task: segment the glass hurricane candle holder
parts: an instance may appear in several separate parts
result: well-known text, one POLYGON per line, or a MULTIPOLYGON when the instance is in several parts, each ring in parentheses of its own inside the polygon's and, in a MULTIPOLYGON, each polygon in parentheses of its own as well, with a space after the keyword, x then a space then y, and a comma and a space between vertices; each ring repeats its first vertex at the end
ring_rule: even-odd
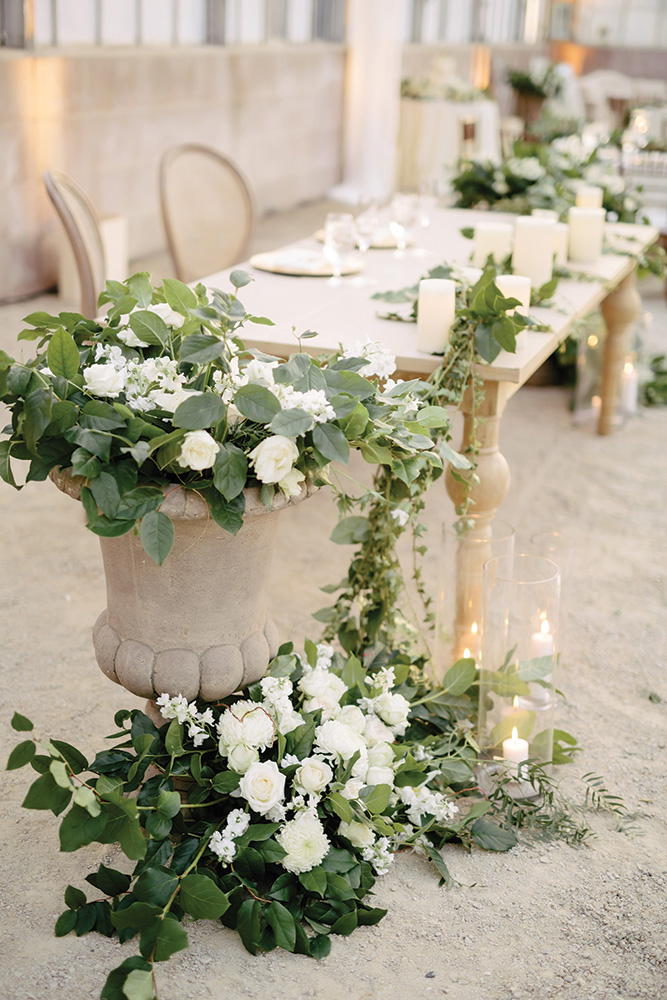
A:
POLYGON ((528 759, 548 767, 552 759, 555 697, 554 675, 557 663, 560 596, 560 570, 553 560, 533 555, 516 554, 511 557, 493 557, 484 565, 478 741, 482 754, 482 770, 487 778, 509 771, 517 779, 519 795, 530 794, 528 783, 521 780, 525 770, 521 763, 528 759))
POLYGON ((514 544, 514 527, 497 517, 490 524, 487 517, 469 516, 447 520, 443 525, 436 613, 435 676, 441 680, 448 668, 458 659, 471 656, 478 661, 480 650, 484 564, 493 556, 511 560, 514 544))
POLYGON ((530 549, 532 554, 550 559, 555 562, 560 572, 559 650, 560 662, 567 658, 567 654, 570 647, 569 639, 568 620, 570 609, 570 596, 573 577, 575 556, 575 548, 573 540, 567 534, 557 530, 545 530, 532 536, 530 540, 530 549))

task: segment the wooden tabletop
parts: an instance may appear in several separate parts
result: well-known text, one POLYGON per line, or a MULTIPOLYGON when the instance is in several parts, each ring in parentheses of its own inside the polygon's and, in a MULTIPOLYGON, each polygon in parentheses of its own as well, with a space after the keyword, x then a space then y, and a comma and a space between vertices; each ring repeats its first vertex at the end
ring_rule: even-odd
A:
MULTIPOLYGON (((392 249, 369 250, 364 256, 364 269, 359 277, 347 277, 336 285, 329 278, 285 276, 258 270, 247 262, 236 267, 251 272, 256 280, 239 291, 240 298, 248 312, 274 320, 274 327, 246 324, 241 335, 247 346, 284 357, 298 348, 295 333, 314 330, 319 336, 302 342, 302 348, 312 354, 348 346, 358 340, 381 341, 396 357, 398 371, 426 375, 439 366, 440 357, 419 352, 416 347, 416 324, 383 320, 377 315, 394 307, 370 297, 376 292, 398 289, 416 283, 430 268, 442 263, 469 264, 473 242, 461 235, 460 229, 474 226, 477 220, 489 220, 489 212, 449 209, 435 211, 429 228, 418 230, 416 245, 400 256, 392 249)), ((552 328, 549 333, 523 332, 516 355, 502 351, 493 365, 479 365, 479 370, 486 380, 523 384, 568 335, 574 321, 592 311, 634 267, 634 257, 605 252, 596 264, 570 266, 600 280, 560 280, 555 297, 555 308, 532 308, 531 315, 552 328)), ((606 224, 605 240, 619 249, 627 249, 634 254, 645 249, 658 238, 658 230, 647 225, 606 224)), ((229 290, 229 269, 202 279, 207 286, 229 290)), ((314 250, 322 248, 313 235, 291 246, 314 250)), ((516 216, 493 213, 494 221, 513 221, 516 216)))

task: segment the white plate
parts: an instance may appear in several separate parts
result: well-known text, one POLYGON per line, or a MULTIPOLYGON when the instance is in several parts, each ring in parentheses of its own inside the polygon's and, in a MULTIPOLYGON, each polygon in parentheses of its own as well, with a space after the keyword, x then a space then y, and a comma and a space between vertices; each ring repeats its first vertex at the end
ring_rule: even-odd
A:
MULTIPOLYGON (((319 251, 294 248, 269 252, 259 253, 251 257, 249 263, 255 268, 273 273, 296 276, 333 277, 333 267, 319 251)), ((341 270, 341 274, 355 274, 360 272, 364 266, 362 261, 350 258, 343 263, 341 270)))

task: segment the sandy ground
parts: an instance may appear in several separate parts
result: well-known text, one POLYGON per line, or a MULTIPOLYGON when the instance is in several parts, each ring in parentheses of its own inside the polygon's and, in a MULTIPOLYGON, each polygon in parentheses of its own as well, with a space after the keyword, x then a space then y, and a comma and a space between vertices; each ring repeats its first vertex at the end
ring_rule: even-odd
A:
MULTIPOLYGON (((562 771, 564 783, 580 796, 574 776, 591 770, 603 775, 611 791, 622 796, 634 821, 624 833, 610 814, 590 817, 598 838, 576 850, 561 843, 521 845, 504 855, 448 847, 445 858, 459 885, 444 891, 425 860, 399 855, 388 876, 378 881, 375 903, 390 910, 380 925, 334 940, 331 955, 321 963, 282 952, 252 958, 231 930, 203 923, 190 927, 191 948, 158 969, 161 1000, 223 999, 288 1000, 386 1000, 449 997, 460 1000, 662 1000, 667 996, 665 889, 667 885, 666 715, 667 581, 667 409, 644 411, 610 438, 597 438, 590 428, 574 428, 563 389, 524 388, 511 400, 503 423, 502 444, 514 474, 501 514, 517 527, 519 551, 536 531, 557 526, 570 533, 577 547, 568 658, 560 678, 567 699, 558 708, 558 724, 576 734, 585 749, 576 764, 562 771), (662 704, 648 700, 651 690, 662 696, 662 704)), ((33 718, 38 733, 67 739, 92 755, 113 728, 113 712, 140 703, 100 674, 93 657, 90 629, 106 600, 97 538, 83 529, 79 507, 48 484, 33 484, 19 494, 0 486, 0 668, 2 672, 0 726, 3 758, 17 740, 8 725, 14 709, 33 718)), ((110 848, 95 844, 73 855, 58 853, 57 820, 50 814, 19 808, 33 771, 5 772, 0 815, 1 915, 0 1000, 82 999, 98 997, 107 972, 135 950, 95 935, 54 939, 53 930, 67 882, 78 885, 100 863, 131 867, 110 848)), ((273 613, 284 635, 303 633, 303 618, 327 601, 317 587, 341 578, 350 551, 327 542, 337 516, 330 496, 323 493, 284 517, 273 568, 273 613)), ((440 523, 452 510, 439 483, 428 498, 429 572, 433 579, 437 562, 440 523)), ((18 319, 30 309, 21 306, 2 311, 0 346, 11 349, 18 319)), ((647 305, 655 312, 654 339, 665 341, 665 314, 659 294, 647 305)))

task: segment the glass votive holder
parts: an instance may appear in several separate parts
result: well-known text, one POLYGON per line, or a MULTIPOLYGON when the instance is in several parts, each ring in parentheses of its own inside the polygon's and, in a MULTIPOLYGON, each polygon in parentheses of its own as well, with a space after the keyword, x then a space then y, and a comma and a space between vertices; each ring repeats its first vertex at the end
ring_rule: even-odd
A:
POLYGON ((511 558, 514 546, 514 527, 497 517, 490 521, 488 516, 469 515, 448 520, 443 524, 436 612, 436 632, 434 648, 434 671, 436 679, 441 680, 448 668, 461 657, 479 658, 480 650, 484 564, 492 557, 511 558))
POLYGON ((570 649, 570 631, 569 624, 571 587, 573 579, 575 554, 574 542, 567 534, 557 530, 545 530, 533 535, 530 540, 530 549, 532 554, 554 560, 560 571, 560 602, 558 651, 561 663, 568 658, 568 653, 570 649))
POLYGON ((560 570, 553 560, 530 554, 515 554, 511 558, 494 557, 484 565, 481 659, 479 697, 478 741, 482 755, 482 769, 488 776, 509 771, 522 786, 523 762, 529 759, 546 767, 552 761, 555 696, 554 674, 557 663, 560 595, 560 570))

